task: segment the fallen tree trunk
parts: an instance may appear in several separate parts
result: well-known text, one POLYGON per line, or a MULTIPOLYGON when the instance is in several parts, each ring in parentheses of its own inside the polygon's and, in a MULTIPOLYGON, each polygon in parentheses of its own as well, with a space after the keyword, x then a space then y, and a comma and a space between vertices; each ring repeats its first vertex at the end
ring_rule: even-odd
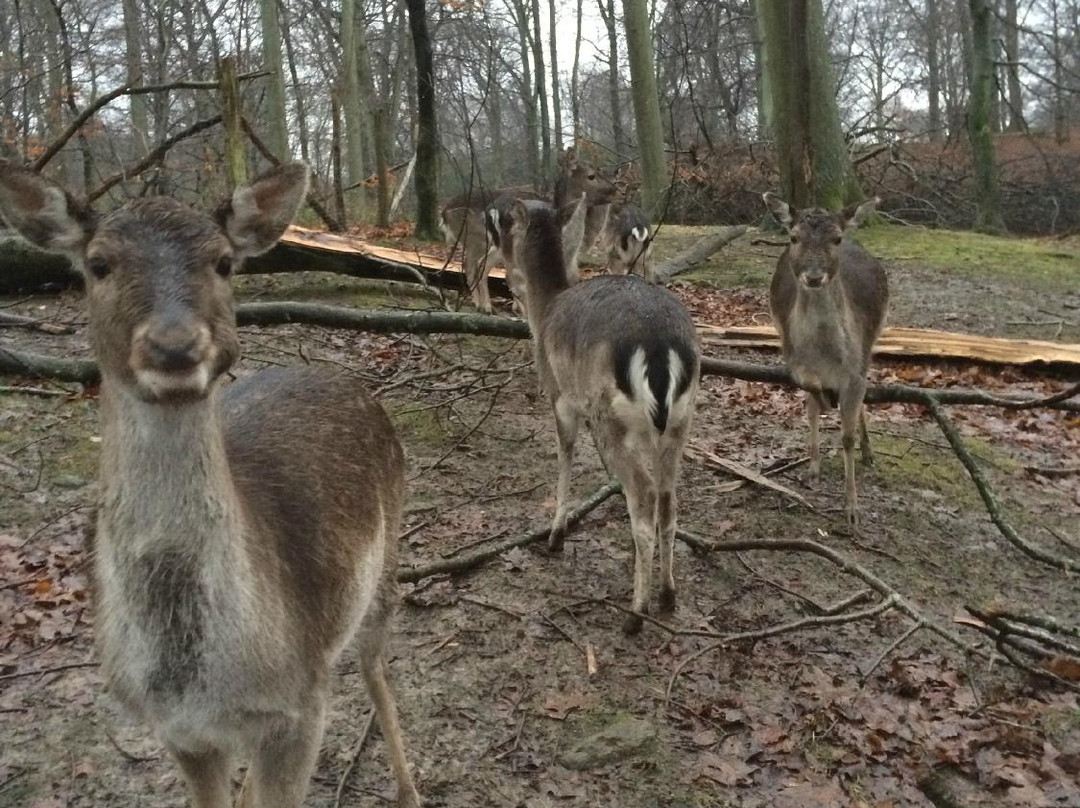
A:
POLYGON ((702 238, 688 250, 658 265, 655 270, 658 279, 662 284, 677 275, 689 271, 704 262, 716 252, 745 233, 747 226, 724 227, 713 235, 702 238))
MULTIPOLYGON (((318 304, 282 302, 241 304, 236 310, 239 325, 261 325, 299 324, 383 333, 450 333, 518 339, 529 338, 528 325, 519 320, 485 315, 434 311, 368 311, 318 304)), ((925 405, 928 394, 941 405, 979 405, 1017 409, 1044 407, 1080 413, 1080 402, 1069 400, 1080 392, 1080 385, 1050 397, 1002 397, 978 390, 920 388, 906 385, 869 385, 866 396, 867 403, 904 403, 925 405)), ((0 348, 0 372, 35 377, 88 383, 98 379, 91 360, 70 360, 0 348)), ((701 371, 703 375, 716 375, 750 381, 794 387, 794 382, 786 367, 703 357, 701 371)))

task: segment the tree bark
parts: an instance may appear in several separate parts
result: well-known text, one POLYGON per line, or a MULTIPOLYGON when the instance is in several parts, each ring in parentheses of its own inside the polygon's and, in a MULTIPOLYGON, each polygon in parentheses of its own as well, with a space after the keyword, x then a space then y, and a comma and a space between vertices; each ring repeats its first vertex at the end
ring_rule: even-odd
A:
POLYGON ((282 34, 293 92, 297 120, 298 134, 301 156, 304 162, 310 163, 309 150, 309 135, 304 97, 304 91, 298 74, 295 51, 292 37, 291 22, 287 5, 282 5, 281 12, 282 34))
POLYGON ((968 126, 972 152, 975 186, 975 200, 976 212, 974 226, 979 232, 998 233, 1005 231, 1000 212, 997 172, 993 141, 991 135, 992 96, 995 91, 993 47, 990 24, 991 10, 988 0, 969 0, 972 25, 971 33, 972 55, 968 126))
POLYGON ((555 0, 548 0, 549 19, 551 84, 551 94, 554 122, 554 145, 556 154, 562 154, 563 146, 562 117, 558 68, 556 27, 556 9, 555 0))
POLYGON ((286 161, 289 157, 288 132, 285 95, 285 84, 282 60, 281 31, 278 14, 278 0, 260 0, 261 14, 263 56, 264 67, 270 74, 267 78, 266 98, 267 112, 267 122, 265 142, 272 152, 279 160, 286 161))
POLYGON ((577 0, 576 7, 576 33, 573 65, 571 79, 571 109, 573 128, 573 142, 576 146, 582 135, 580 111, 579 84, 580 72, 580 57, 582 33, 583 0, 577 0))
POLYGON ((225 163, 230 188, 234 189, 247 183, 247 165, 245 143, 242 128, 242 116, 241 99, 237 77, 235 57, 230 56, 222 59, 219 69, 219 78, 225 146, 225 163))
POLYGON ((925 33, 927 40, 927 66, 928 118, 929 138, 934 141, 941 139, 943 134, 940 97, 942 81, 939 50, 940 24, 939 0, 926 0, 926 10, 925 33))
MULTIPOLYGON (((125 59, 128 85, 136 86, 142 83, 142 57, 141 53, 142 29, 137 0, 123 0, 123 16, 125 39, 125 59)), ((145 153, 149 150, 148 113, 147 100, 145 96, 132 96, 129 100, 134 139, 140 152, 145 153)))
POLYGON ((512 0, 515 23, 518 33, 520 57, 522 73, 520 92, 524 109, 526 136, 526 158, 525 163, 530 179, 534 186, 541 187, 544 181, 540 161, 540 138, 537 106, 534 91, 533 72, 530 65, 528 21, 528 11, 523 0, 512 0))
POLYGON ((1017 0, 1005 0, 1005 7, 1004 36, 1006 52, 1006 61, 1009 113, 1008 130, 1012 132, 1021 132, 1027 129, 1023 113, 1023 104, 1022 89, 1019 76, 1019 33, 1017 13, 1017 0))
MULTIPOLYGON (((342 0, 342 9, 340 38, 342 51, 341 66, 341 105, 345 126, 345 147, 346 183, 351 186, 361 183, 365 177, 364 167, 363 114, 359 83, 356 14, 356 0, 342 0)), ((361 188, 354 196, 355 202, 351 205, 356 217, 363 217, 364 195, 361 188)))
POLYGON ((776 143, 781 179, 780 195, 797 207, 818 206, 836 209, 861 199, 861 194, 842 135, 824 28, 821 0, 793 0, 789 3, 759 2, 758 7, 762 32, 771 130, 776 143))
POLYGON ((642 196, 643 206, 651 221, 657 221, 662 216, 668 183, 659 100, 657 91, 651 31, 646 0, 623 0, 628 55, 630 67, 638 152, 642 170, 642 196))
POLYGON ((618 153, 624 152, 627 146, 623 121, 620 94, 619 53, 614 0, 598 0, 598 4, 608 36, 608 91, 612 125, 612 148, 618 153))
POLYGON ((530 7, 533 27, 531 39, 537 102, 540 114, 541 148, 541 180, 537 188, 548 188, 553 180, 554 170, 551 147, 551 125, 546 84, 542 34, 540 24, 540 0, 528 0, 530 7))
POLYGON ((415 236, 420 239, 439 240, 441 236, 438 220, 439 139, 437 125, 432 44, 428 32, 424 0, 406 0, 413 45, 417 84, 417 129, 415 184, 417 200, 417 210, 415 236))

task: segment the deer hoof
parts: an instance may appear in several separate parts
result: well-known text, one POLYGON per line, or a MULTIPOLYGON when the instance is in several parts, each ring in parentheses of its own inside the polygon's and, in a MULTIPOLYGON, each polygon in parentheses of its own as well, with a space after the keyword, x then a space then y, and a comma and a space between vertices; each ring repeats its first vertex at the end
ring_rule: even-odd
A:
POLYGON ((848 505, 845 509, 847 523, 849 528, 855 536, 861 536, 859 514, 857 506, 852 505, 848 505))
POLYGON ((659 595, 659 609, 661 614, 669 615, 675 612, 676 606, 676 592, 674 588, 661 588, 659 595))
POLYGON ((626 616, 622 625, 622 630, 625 635, 632 636, 640 633, 644 622, 640 614, 633 613, 626 616))
POLYGON ((564 524, 563 526, 553 527, 550 532, 548 544, 548 551, 553 554, 558 554, 563 551, 566 534, 566 528, 564 524))

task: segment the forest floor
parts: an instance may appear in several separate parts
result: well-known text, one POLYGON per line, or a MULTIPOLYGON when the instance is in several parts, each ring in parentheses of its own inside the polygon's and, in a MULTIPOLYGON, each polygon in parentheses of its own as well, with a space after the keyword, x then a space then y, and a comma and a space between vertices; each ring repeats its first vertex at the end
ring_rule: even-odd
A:
MULTIPOLYGON (((535 546, 511 551, 468 573, 403 586, 391 667, 415 776, 426 806, 654 808, 923 808, 951 806, 1080 806, 1080 710, 1076 695, 993 660, 969 658, 923 629, 874 665, 880 655, 913 624, 893 611, 871 620, 808 629, 708 652, 684 667, 666 696, 676 666, 712 641, 684 631, 749 631, 803 617, 860 591, 862 584, 815 558, 776 551, 696 555, 677 545, 678 610, 665 628, 651 624, 629 639, 619 629, 630 596, 632 552, 624 503, 615 496, 584 518, 558 558, 535 546)), ((98 434, 96 390, 35 381, 56 396, 0 393, 0 808, 171 807, 187 804, 176 768, 145 727, 118 710, 95 670, 82 541, 94 496, 98 434)), ((1075 625, 1080 606, 1078 579, 1036 563, 1007 544, 992 523, 963 468, 920 406, 888 405, 869 409, 877 465, 859 477, 864 535, 853 537, 844 526, 836 417, 824 421, 827 454, 820 486, 810 486, 805 467, 806 426, 798 396, 789 389, 706 376, 698 400, 692 443, 759 471, 792 466, 774 477, 808 502, 734 479, 695 459, 684 462, 680 487, 679 525, 705 538, 786 538, 819 540, 875 572, 933 620, 975 643, 981 636, 953 622, 967 604, 1052 614, 1075 625)), ((439 559, 486 538, 522 535, 548 523, 554 503, 555 439, 547 402, 538 394, 527 343, 474 337, 392 337, 297 326, 242 329, 241 375, 274 365, 311 362, 366 378, 391 413, 410 459, 403 565, 439 559)), ((1024 242, 881 227, 860 236, 886 260, 894 298, 890 323, 1080 342, 1080 247, 1060 242, 1024 242)), ((1074 472, 1080 452, 1080 418, 1060 412, 955 407, 948 410, 1021 534, 1058 554, 1080 556, 1080 474, 1074 472)), ((394 787, 377 730, 350 767, 370 705, 350 651, 342 661, 318 769, 306 805, 325 807, 392 803, 394 787)), ((699 318, 721 326, 769 321, 765 288, 779 248, 751 243, 751 233, 675 286, 699 318)), ((239 277, 238 300, 316 300, 345 305, 419 308, 433 303, 416 289, 318 274, 239 277)), ((875 365, 874 380, 1042 395, 1063 388, 1063 379, 986 366, 889 362, 875 365)), ((3 310, 74 325, 72 335, 5 329, 3 343, 60 356, 88 356, 85 312, 74 293, 0 300, 3 310)), ((580 442, 571 496, 579 502, 605 482, 597 455, 587 437, 580 442)), ((662 257, 686 246, 703 229, 664 227, 657 246, 662 257)), ((729 356, 776 363, 775 354, 743 352, 729 356)))

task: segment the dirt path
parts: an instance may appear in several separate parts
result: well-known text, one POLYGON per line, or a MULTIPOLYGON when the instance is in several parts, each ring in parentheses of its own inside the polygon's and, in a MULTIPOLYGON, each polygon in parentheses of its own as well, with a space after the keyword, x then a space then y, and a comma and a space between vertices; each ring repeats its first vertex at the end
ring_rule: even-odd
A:
MULTIPOLYGON (((961 773, 974 793, 969 805, 1080 806, 1080 711, 1075 697, 1027 680, 1004 666, 966 660, 920 631, 860 683, 860 673, 911 626, 896 615, 716 650, 689 664, 665 700, 672 671, 707 640, 647 626, 639 638, 623 638, 617 606, 629 602, 631 550, 625 506, 615 497, 586 518, 557 559, 536 548, 513 551, 467 575, 404 587, 392 665, 418 785, 429 807, 548 806, 929 807, 921 781, 934 766, 961 773), (590 649, 599 669, 587 671, 590 649)), ((185 805, 176 769, 141 725, 117 712, 92 667, 82 537, 94 491, 96 403, 92 397, 0 397, 0 807, 185 805)), ((245 330, 242 372, 307 358, 393 388, 385 398, 409 454, 411 480, 403 563, 434 559, 483 537, 524 533, 550 518, 555 467, 554 434, 523 344, 469 338, 420 341, 284 327, 245 330), (409 375, 459 364, 464 368, 407 384, 409 375)), ((947 625, 965 604, 1003 603, 1065 617, 1080 614, 1077 581, 1033 564, 1004 544, 944 441, 915 407, 889 406, 871 412, 879 465, 860 481, 867 534, 858 542, 842 528, 840 462, 829 456, 820 489, 808 487, 802 466, 776 477, 810 500, 812 510, 762 488, 742 486, 696 462, 684 465, 680 524, 707 537, 811 538, 828 543, 888 580, 934 619, 947 625)), ((765 553, 700 557, 677 548, 678 630, 744 631, 803 617, 862 588, 819 560, 765 553)), ((954 412, 1019 529, 1040 544, 1080 540, 1080 475, 1048 476, 1025 470, 1073 465, 1080 449, 1080 423, 1058 413, 954 412)), ((759 470, 802 458, 806 436, 800 406, 791 391, 710 378, 701 389, 694 442, 759 470)), ((344 659, 310 804, 330 808, 370 706, 350 656, 344 659)), ((364 747, 340 805, 375 805, 393 799, 383 746, 376 731, 364 747)), ((877 375, 1047 392, 1055 383, 972 368, 923 368, 898 363, 877 375)), ((760 291, 687 292, 692 305, 751 316, 760 309, 760 291)), ((86 351, 82 327, 71 337, 5 332, 17 345, 71 355, 86 351)), ((572 491, 579 500, 603 483, 600 464, 588 441, 583 441, 572 491)), ((10 309, 81 321, 76 298, 36 300, 10 309)), ((292 280, 250 280, 246 297, 289 297, 292 280)), ((362 285, 342 284, 326 293, 354 303, 370 293, 362 285)))

